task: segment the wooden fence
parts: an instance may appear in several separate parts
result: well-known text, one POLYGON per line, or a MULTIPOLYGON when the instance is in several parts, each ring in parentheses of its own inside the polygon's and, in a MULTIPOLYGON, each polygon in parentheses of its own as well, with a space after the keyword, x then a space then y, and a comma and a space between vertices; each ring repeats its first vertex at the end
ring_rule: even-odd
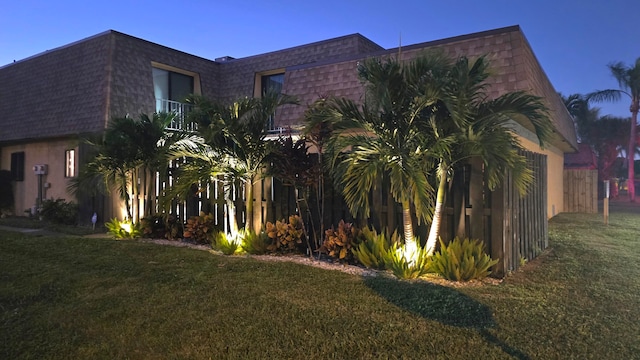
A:
POLYGON ((490 252, 493 258, 498 258, 502 260, 494 270, 499 276, 515 270, 525 261, 532 260, 548 247, 547 181, 547 159, 546 155, 529 152, 524 153, 533 171, 534 181, 529 188, 527 194, 523 196, 520 195, 510 176, 503 187, 493 192, 492 201, 492 225, 490 245, 490 252))
MULTIPOLYGON (((441 231, 441 238, 449 242, 455 236, 481 239, 485 243, 488 253, 501 261, 494 269, 494 275, 501 276, 517 269, 524 260, 531 260, 547 247, 547 196, 546 192, 547 164, 545 155, 524 151, 523 155, 527 157, 535 178, 526 195, 520 196, 509 175, 500 188, 490 192, 486 185, 482 162, 474 161, 457 169, 449 189, 441 231)), ((181 165, 176 162, 166 174, 157 174, 153 176, 141 176, 137 182, 133 204, 134 214, 143 215, 145 207, 150 206, 153 213, 165 211, 172 213, 183 220, 202 211, 213 214, 217 225, 222 229, 228 229, 229 224, 225 224, 228 208, 222 181, 216 181, 201 189, 194 187, 192 193, 182 202, 173 201, 163 210, 158 200, 172 184, 171 171, 181 165)), ((315 191, 299 195, 298 199, 308 199, 301 202, 303 216, 310 232, 319 234, 327 228, 334 226, 342 219, 361 225, 371 225, 378 229, 401 229, 403 211, 390 195, 388 181, 384 180, 371 194, 372 209, 368 219, 353 219, 340 194, 334 191, 327 180, 324 192, 325 215, 321 226, 315 191)), ((254 224, 259 227, 268 221, 275 222, 297 213, 295 190, 271 178, 259 179, 254 185, 254 224)), ((236 184, 231 189, 231 199, 235 205, 238 225, 243 226, 246 220, 244 185, 236 184)), ((103 205, 103 216, 119 217, 118 207, 108 201, 103 205)), ((416 222, 416 234, 425 242, 428 232, 428 224, 416 222)))
POLYGON ((564 182, 564 212, 594 213, 598 212, 598 170, 588 170, 566 169, 563 174, 564 182))

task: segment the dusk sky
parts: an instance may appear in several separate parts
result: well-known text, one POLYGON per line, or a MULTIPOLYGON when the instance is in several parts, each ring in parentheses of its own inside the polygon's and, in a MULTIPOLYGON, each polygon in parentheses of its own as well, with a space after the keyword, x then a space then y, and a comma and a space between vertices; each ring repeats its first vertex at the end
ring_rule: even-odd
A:
MULTIPOLYGON (((520 25, 540 63, 557 91, 564 94, 585 93, 598 89, 619 88, 606 65, 614 60, 630 64, 640 57, 640 1, 630 0, 597 1, 593 0, 547 0, 381 1, 377 0, 363 1, 336 0, 316 1, 166 1, 162 0, 60 1, 3 1, 0 13, 0 66, 112 29, 147 40, 209 59, 227 55, 238 58, 281 49, 354 33, 359 33, 386 48, 407 45, 513 25, 520 25)), ((629 100, 624 98, 619 104, 601 104, 602 114, 629 117, 629 100)))

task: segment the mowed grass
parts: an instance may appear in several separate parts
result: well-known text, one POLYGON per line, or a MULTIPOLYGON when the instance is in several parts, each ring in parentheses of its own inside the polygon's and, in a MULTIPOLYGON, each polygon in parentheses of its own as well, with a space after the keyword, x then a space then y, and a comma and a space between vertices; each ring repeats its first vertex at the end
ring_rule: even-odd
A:
POLYGON ((640 214, 613 213, 607 227, 598 215, 562 214, 550 221, 550 250, 498 285, 447 287, 416 281, 398 281, 384 277, 366 278, 290 263, 266 262, 240 257, 222 257, 202 251, 137 242, 69 237, 31 237, 14 233, 0 234, 0 359, 105 359, 226 358, 249 359, 387 359, 391 358, 424 359, 629 359, 640 358, 640 214))

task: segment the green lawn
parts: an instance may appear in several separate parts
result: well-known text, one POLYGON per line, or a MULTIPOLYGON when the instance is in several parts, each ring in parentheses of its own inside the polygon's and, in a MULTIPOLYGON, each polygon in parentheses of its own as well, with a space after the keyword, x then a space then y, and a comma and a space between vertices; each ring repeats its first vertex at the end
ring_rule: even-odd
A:
POLYGON ((365 358, 528 359, 640 359, 640 214, 613 213, 610 226, 604 226, 599 215, 562 214, 550 221, 551 250, 498 285, 452 288, 420 282, 398 281, 386 278, 366 278, 289 263, 263 262, 247 258, 218 256, 202 251, 135 242, 69 237, 58 238, 7 233, 0 234, 0 359, 188 358, 335 359, 365 358))

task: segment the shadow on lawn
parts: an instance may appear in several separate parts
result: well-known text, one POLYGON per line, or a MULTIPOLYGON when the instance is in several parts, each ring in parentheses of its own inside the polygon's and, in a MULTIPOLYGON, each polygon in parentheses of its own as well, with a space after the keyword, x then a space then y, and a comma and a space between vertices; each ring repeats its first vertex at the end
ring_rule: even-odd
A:
POLYGON ((423 282, 409 282, 377 277, 365 278, 365 284, 392 304, 426 319, 433 320, 446 325, 464 328, 475 329, 486 341, 499 347, 506 353, 520 360, 529 359, 528 355, 506 344, 488 330, 497 327, 489 307, 462 293, 451 288, 423 282))

